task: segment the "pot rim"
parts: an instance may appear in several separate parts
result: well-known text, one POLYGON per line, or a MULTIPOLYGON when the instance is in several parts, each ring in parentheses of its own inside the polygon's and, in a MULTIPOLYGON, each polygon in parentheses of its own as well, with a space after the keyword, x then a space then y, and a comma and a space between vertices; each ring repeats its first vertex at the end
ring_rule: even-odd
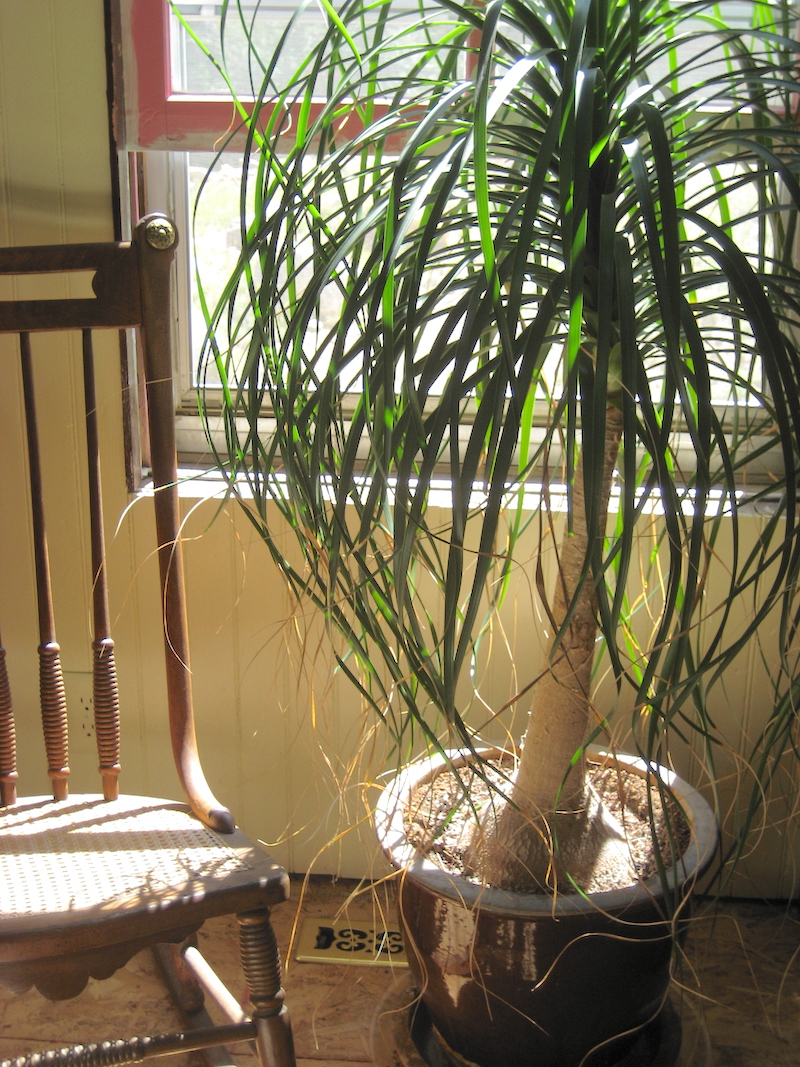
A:
MULTIPOLYGON (((407 840, 404 828, 405 800, 411 789, 429 779, 451 762, 462 766, 473 754, 467 750, 449 750, 446 757, 441 754, 424 756, 403 768, 384 788, 375 810, 375 828, 382 849, 394 867, 439 894, 469 906, 528 914, 556 915, 619 909, 640 903, 663 900, 666 889, 659 875, 621 888, 588 894, 572 893, 523 893, 482 886, 442 869, 407 840)), ((666 888, 671 894, 692 886, 709 867, 718 845, 718 828, 712 809, 698 791, 669 769, 629 754, 615 752, 598 745, 588 745, 587 754, 591 762, 614 761, 643 776, 655 772, 672 792, 683 810, 691 832, 690 842, 678 865, 667 872, 666 888)), ((480 755, 490 757, 503 751, 499 747, 476 749, 480 755)))

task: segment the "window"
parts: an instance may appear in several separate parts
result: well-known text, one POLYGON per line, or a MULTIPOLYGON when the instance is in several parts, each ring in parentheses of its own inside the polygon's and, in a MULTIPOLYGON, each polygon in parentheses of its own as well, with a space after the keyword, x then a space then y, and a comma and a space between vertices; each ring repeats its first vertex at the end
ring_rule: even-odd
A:
MULTIPOLYGON (((178 401, 178 438, 180 451, 188 457, 206 452, 204 436, 196 416, 196 358, 206 328, 193 281, 198 265, 210 288, 224 281, 239 252, 238 199, 241 157, 236 155, 237 138, 230 140, 230 162, 219 164, 206 193, 199 218, 192 218, 193 200, 215 154, 209 149, 228 136, 237 121, 225 82, 170 10, 169 0, 122 0, 121 45, 125 87, 124 131, 127 148, 144 154, 143 202, 139 211, 165 207, 175 218, 184 240, 178 257, 177 364, 175 371, 178 401)), ((275 41, 297 6, 285 0, 244 0, 243 7, 253 13, 253 38, 266 48, 275 41)), ((189 3, 178 0, 174 4, 198 38, 217 52, 222 5, 189 3)), ((248 70, 246 39, 236 23, 226 39, 230 66, 239 72, 234 87, 245 99, 259 73, 248 70)), ((303 11, 296 43, 283 63, 287 70, 322 33, 323 20, 316 4, 303 11)), ((414 10, 414 0, 408 0, 409 13, 414 10)))
MULTIPOLYGON (((126 0, 127 34, 124 29, 126 84, 138 86, 138 98, 128 100, 126 111, 127 144, 148 152, 146 170, 150 206, 169 204, 184 235, 181 285, 182 301, 178 316, 180 365, 176 369, 180 400, 179 433, 182 449, 187 453, 203 452, 204 442, 194 413, 195 409, 194 354, 203 331, 202 313, 190 297, 194 267, 190 260, 190 205, 212 157, 209 147, 221 141, 235 124, 235 114, 225 94, 226 85, 184 30, 171 18, 165 0, 126 0)), ((239 235, 238 218, 239 165, 234 156, 229 163, 222 161, 206 191, 196 223, 196 249, 202 274, 210 288, 226 277, 238 254, 239 235)), ((267 42, 275 38, 291 16, 292 6, 279 0, 260 5, 253 1, 253 35, 267 42)), ((177 4, 198 38, 216 46, 221 5, 183 3, 177 4)), ((227 39, 228 56, 234 58, 237 92, 246 92, 261 76, 247 68, 244 37, 233 32, 227 39), (237 53, 243 57, 240 66, 235 63, 237 53)), ((322 23, 315 4, 303 12, 298 49, 309 47, 318 37, 322 23)), ((730 25, 749 25, 752 6, 747 0, 727 0, 723 8, 730 25)), ((731 401, 729 382, 720 380, 715 398, 722 406, 731 401)), ((752 227, 757 227, 757 208, 754 203, 752 227)), ((746 378, 751 368, 741 368, 746 378)))

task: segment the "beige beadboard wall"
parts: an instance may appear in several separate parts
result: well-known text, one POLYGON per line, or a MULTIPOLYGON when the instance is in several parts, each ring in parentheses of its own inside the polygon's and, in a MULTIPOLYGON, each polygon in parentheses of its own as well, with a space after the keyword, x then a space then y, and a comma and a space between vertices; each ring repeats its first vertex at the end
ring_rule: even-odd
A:
MULTIPOLYGON (((348 683, 336 675, 320 623, 293 606, 252 526, 237 509, 218 505, 187 482, 184 493, 187 570, 198 732, 211 784, 248 833, 274 845, 274 855, 289 868, 358 876, 384 872, 368 824, 369 792, 361 783, 372 781, 386 764, 387 738, 366 719, 348 683)), ((5 0, 0 5, 0 242, 10 244, 111 239, 113 233, 101 0, 5 0)), ((115 334, 105 337, 99 387, 112 610, 123 699, 123 787, 128 791, 178 796, 165 723, 165 693, 151 500, 144 494, 131 501, 125 488, 119 360, 115 334)), ((70 462, 71 447, 83 435, 79 341, 47 337, 36 349, 41 424, 46 429, 46 489, 57 514, 50 527, 54 592, 71 715, 73 786, 76 792, 96 788, 92 739, 87 534, 78 517, 87 493, 83 471, 70 462), (77 533, 81 552, 67 554, 58 542, 69 533, 77 533)), ((18 722, 21 782, 24 792, 44 792, 47 786, 38 728, 35 601, 27 490, 23 470, 24 441, 18 363, 12 344, 0 342, 0 509, 0 629, 7 652, 18 722)), ((796 893, 796 768, 787 764, 781 782, 786 800, 774 800, 767 814, 768 826, 734 886, 735 893, 786 897, 796 893)), ((714 699, 730 745, 729 774, 720 787, 726 802, 736 795, 739 756, 766 716, 767 676, 756 641, 714 699)), ((545 626, 532 599, 530 573, 522 572, 503 621, 521 676, 529 676, 538 658, 545 626)), ((515 690, 514 659, 497 637, 491 669, 480 683, 488 703, 497 707, 515 690)), ((695 753, 676 745, 678 769, 699 781, 695 753)), ((486 731, 497 740, 518 731, 511 718, 486 731)), ((599 689, 599 709, 614 698, 607 680, 599 689)), ((32 282, 18 282, 1 295, 26 293, 32 282)), ((772 636, 766 626, 762 639, 768 654, 772 636)), ((753 518, 748 535, 755 537, 759 520, 753 518)))

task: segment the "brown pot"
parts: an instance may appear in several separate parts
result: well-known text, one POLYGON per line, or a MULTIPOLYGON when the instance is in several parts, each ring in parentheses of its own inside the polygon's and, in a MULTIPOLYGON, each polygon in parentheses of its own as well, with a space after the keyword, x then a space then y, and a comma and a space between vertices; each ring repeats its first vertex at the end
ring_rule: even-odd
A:
MULTIPOLYGON (((436 757, 410 765, 384 792, 375 817, 379 840, 392 863, 400 870, 399 911, 410 967, 434 1026, 451 1050, 482 1067, 604 1067, 624 1061, 645 1027, 655 1022, 666 1000, 675 939, 688 916, 688 898, 694 882, 711 862, 717 843, 717 827, 711 809, 696 791, 663 767, 658 771, 681 805, 691 829, 691 842, 677 869, 667 873, 667 892, 682 903, 678 909, 667 905, 659 877, 623 889, 583 896, 576 894, 545 895, 514 893, 482 887, 444 872, 407 842, 403 827, 404 800, 414 786, 434 776, 445 764, 436 757)), ((613 757, 638 773, 648 773, 642 761, 617 755, 613 757)))

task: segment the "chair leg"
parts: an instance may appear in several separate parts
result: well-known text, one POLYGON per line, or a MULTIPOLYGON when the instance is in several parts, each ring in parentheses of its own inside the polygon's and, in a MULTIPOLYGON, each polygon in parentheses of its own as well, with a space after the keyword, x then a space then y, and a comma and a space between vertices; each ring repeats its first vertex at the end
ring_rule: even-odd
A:
POLYGON ((280 958, 277 944, 270 920, 270 909, 263 909, 238 914, 241 958, 253 1008, 252 1019, 257 1027, 257 1049, 261 1067, 295 1067, 293 1040, 288 1011, 284 1004, 280 958))
MULTIPOLYGON (((214 1022, 205 1007, 205 997, 203 987, 187 958, 187 952, 197 952, 197 937, 193 935, 181 944, 157 944, 153 949, 155 958, 172 999, 189 1031, 202 1031, 214 1026, 214 1022)), ((226 1047, 219 1046, 204 1049, 193 1055, 191 1060, 203 1062, 209 1067, 235 1067, 236 1062, 226 1047)), ((240 1022, 239 1018, 230 1018, 230 1022, 240 1022)))
POLYGON ((192 970, 187 965, 184 958, 184 950, 190 946, 196 947, 198 939, 194 935, 180 945, 162 944, 154 946, 154 954, 164 979, 169 989, 174 1002, 184 1017, 192 1017, 204 1008, 204 993, 192 970))

